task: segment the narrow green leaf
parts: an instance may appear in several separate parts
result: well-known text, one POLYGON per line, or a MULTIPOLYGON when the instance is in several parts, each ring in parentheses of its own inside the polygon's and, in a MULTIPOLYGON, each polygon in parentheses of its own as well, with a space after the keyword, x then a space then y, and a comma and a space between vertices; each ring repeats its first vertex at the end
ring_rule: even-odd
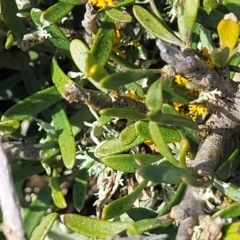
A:
POLYGON ((105 15, 102 23, 100 28, 99 28, 97 33, 94 39, 94 41, 91 48, 91 52, 96 59, 99 64, 103 66, 106 64, 109 58, 113 47, 114 27, 114 23, 112 19, 111 19, 106 15, 105 15))
POLYGON ((220 5, 222 5, 220 4, 222 3, 217 0, 203 0, 203 4, 204 8, 210 9, 215 8, 216 8, 220 5))
POLYGON ((87 193, 88 179, 89 177, 88 170, 92 163, 89 164, 89 165, 84 168, 80 169, 75 179, 73 187, 73 202, 75 209, 79 212, 81 211, 84 205, 87 193))
POLYGON ((56 24, 52 24, 47 28, 46 29, 51 35, 53 37, 49 38, 49 39, 55 47, 59 50, 64 54, 69 57, 70 57, 69 51, 70 49, 70 42, 69 40, 62 31, 56 24))
POLYGON ((64 164, 66 168, 71 169, 74 167, 76 159, 76 148, 75 139, 72 132, 71 126, 64 110, 61 106, 60 104, 56 104, 52 109, 53 113, 53 118, 54 126, 55 130, 59 137, 58 136, 58 141, 63 161, 64 164))
MULTIPOLYGON (((199 144, 199 139, 196 135, 196 134, 195 130, 188 128, 183 127, 179 127, 175 126, 176 130, 185 138, 189 141, 190 145, 190 149, 189 147, 190 153, 192 154, 192 158, 193 160, 197 152, 199 144)), ((163 104, 161 110, 163 114, 171 114, 181 116, 181 114, 177 111, 174 108, 174 107, 168 104, 163 104)))
POLYGON ((70 4, 75 5, 80 5, 88 3, 87 2, 87 0, 59 0, 59 2, 70 4))
MULTIPOLYGON (((74 62, 80 71, 86 76, 88 76, 90 67, 92 67, 96 62, 95 63, 96 59, 93 57, 89 57, 89 50, 87 46, 81 41, 77 39, 73 40, 72 40, 70 44, 70 52, 74 62)), ((107 92, 107 90, 101 87, 98 81, 93 80, 90 76, 88 79, 95 87, 104 92, 107 92)))
POLYGON ((190 100, 191 101, 195 99, 191 97, 184 93, 182 86, 174 84, 174 79, 172 79, 166 78, 168 79, 164 79, 163 83, 162 81, 163 94, 163 98, 165 101, 172 102, 180 102, 185 104, 189 104, 190 100))
POLYGON ((51 193, 49 186, 46 186, 38 193, 36 198, 31 203, 28 207, 24 215, 24 226, 28 237, 30 237, 33 231, 39 224, 42 218, 45 214, 49 208, 52 200, 51 193))
POLYGON ((161 130, 158 125, 157 123, 150 121, 149 124, 149 131, 151 135, 153 141, 156 145, 159 151, 162 155, 163 156, 170 162, 175 165, 178 166, 178 162, 177 161, 173 156, 169 148, 166 144, 164 140, 162 135, 161 130))
POLYGON ((113 6, 110 7, 114 8, 119 8, 127 6, 129 6, 135 3, 135 0, 122 0, 122 1, 117 3, 113 6))
POLYGON ((156 228, 161 228, 159 227, 165 228, 169 226, 173 221, 174 220, 170 218, 164 219, 163 220, 158 217, 151 219, 144 219, 139 221, 133 222, 134 223, 128 225, 127 230, 128 233, 131 234, 131 232, 136 234, 137 233, 138 235, 143 234, 143 233, 156 228))
POLYGON ((144 28, 151 33, 162 40, 175 45, 181 46, 183 43, 174 35, 162 24, 152 15, 144 8, 138 5, 134 5, 133 8, 133 12, 136 18, 143 27, 144 28))
POLYGON ((110 222, 93 218, 85 217, 80 215, 74 214, 65 214, 60 216, 61 221, 69 228, 75 232, 85 235, 92 238, 105 238, 114 236, 119 233, 126 229, 127 223, 121 222, 110 222))
POLYGON ((240 191, 239 186, 236 185, 232 183, 227 183, 223 182, 216 178, 215 177, 213 184, 213 186, 223 194, 229 198, 236 202, 239 202, 240 200, 240 191))
POLYGON ((53 212, 44 217, 44 218, 37 227, 34 231, 31 236, 31 240, 44 240, 51 228, 55 220, 57 219, 58 215, 57 213, 53 212))
POLYGON ((192 35, 192 31, 195 23, 199 7, 199 0, 186 0, 183 2, 184 1, 180 1, 178 4, 178 24, 179 32, 181 40, 188 44, 190 44, 192 35))
POLYGON ((41 10, 36 8, 32 8, 30 14, 32 18, 32 19, 36 25, 36 26, 43 27, 51 36, 49 39, 57 49, 58 49, 64 54, 69 57, 70 57, 69 50, 70 46, 70 42, 63 32, 62 31, 56 24, 52 24, 48 27, 44 27, 43 23, 40 21, 42 13, 43 13, 41 10))
POLYGON ((130 69, 123 72, 117 72, 109 75, 105 77, 100 81, 100 85, 105 88, 110 89, 114 89, 112 90, 119 88, 119 87, 129 83, 134 82, 138 80, 152 76, 154 74, 159 74, 159 70, 153 69, 130 69))
POLYGON ((135 221, 137 221, 143 219, 155 218, 159 215, 157 213, 146 208, 140 208, 142 207, 134 208, 136 207, 129 209, 127 212, 128 216, 135 221))
POLYGON ((147 106, 149 110, 154 111, 154 112, 160 110, 162 106, 163 100, 162 86, 162 82, 159 80, 157 80, 151 85, 147 93, 145 101, 146 105, 147 106))
POLYGON ((58 208, 62 209, 67 207, 67 204, 62 192, 61 188, 60 187, 60 181, 57 170, 54 168, 52 172, 52 176, 50 184, 52 196, 52 199, 54 203, 58 208))
POLYGON ((59 66, 57 61, 55 57, 52 59, 51 66, 51 72, 52 80, 55 86, 61 95, 64 91, 65 93, 65 87, 66 83, 67 83, 72 80, 63 72, 59 66))
POLYGON ((159 155, 136 154, 135 154, 121 154, 117 155, 114 155, 105 157, 101 159, 104 164, 112 169, 128 173, 135 173, 138 166, 139 166, 136 162, 140 163, 144 165, 148 165, 161 159, 162 157, 159 155))
POLYGON ((6 133, 11 133, 16 131, 20 126, 20 122, 16 120, 6 120, 8 121, 4 121, 0 122, 0 131, 2 131, 6 133))
POLYGON ((126 12, 124 12, 120 10, 113 8, 112 9, 106 10, 105 13, 113 20, 118 22, 127 23, 132 21, 132 16, 126 12))
POLYGON ((194 130, 198 130, 198 125, 190 119, 189 119, 185 117, 176 115, 168 114, 164 114, 160 111, 156 112, 149 111, 146 116, 149 120, 157 122, 158 124, 165 125, 183 127, 190 128, 194 130))
POLYGON ((122 152, 127 151, 133 147, 138 145, 144 142, 144 140, 142 137, 138 136, 135 141, 128 145, 123 144, 119 139, 112 139, 105 142, 96 149, 96 154, 100 157, 105 157, 110 155, 117 154, 122 152))
POLYGON ((224 68, 222 67, 226 66, 227 60, 229 56, 230 52, 230 49, 227 47, 225 47, 221 49, 220 48, 218 49, 214 49, 210 56, 211 60, 214 64, 215 65, 221 68, 224 68))
MULTIPOLYGON (((159 126, 160 129, 165 142, 167 143, 178 142, 183 138, 179 132, 175 129, 172 127, 163 126, 159 126)), ((148 126, 148 122, 146 121, 137 121, 135 124, 135 125, 137 132, 143 139, 148 140, 152 140, 152 138, 150 134, 148 126)))
POLYGON ((164 162, 161 164, 156 166, 152 165, 140 166, 137 171, 146 180, 158 183, 174 184, 178 184, 183 183, 197 187, 199 187, 203 186, 203 183, 200 178, 198 174, 189 169, 183 168, 179 168, 175 166, 168 162, 164 162))
POLYGON ((23 36, 28 33, 27 29, 26 28, 21 20, 17 15, 18 11, 16 3, 16 1, 10 0, 12 1, 6 0, 1 0, 1 12, 3 16, 4 21, 8 28, 10 29, 12 33, 18 40, 22 40, 23 36))
POLYGON ((204 26, 208 28, 215 29, 216 29, 217 26, 220 20, 224 17, 224 13, 221 12, 214 8, 209 11, 208 10, 201 7, 200 6, 197 18, 197 21, 201 23, 204 26))
POLYGON ((64 17, 73 9, 74 5, 61 2, 58 2, 52 5, 42 13, 41 20, 43 24, 44 25, 45 25, 44 23, 45 21, 49 22, 49 24, 53 23, 57 23, 58 22, 64 17))
POLYGON ((214 214, 213 214, 212 218, 215 218, 219 216, 223 218, 232 218, 239 217, 240 215, 240 202, 235 202, 230 205, 226 207, 225 207, 219 211, 214 214))
POLYGON ((239 156, 240 150, 238 147, 230 156, 219 168, 216 173, 216 174, 221 180, 225 180, 229 178, 232 174, 234 174, 237 169, 239 160, 239 156))
POLYGON ((161 211, 158 214, 158 216, 162 216, 169 213, 171 211, 172 207, 173 207, 181 202, 185 194, 186 188, 187 190, 187 185, 182 183, 180 183, 174 195, 161 211))
POLYGON ((16 104, 14 105, 5 112, 2 117, 2 121, 6 121, 12 119, 14 119, 20 121, 37 114, 42 111, 46 109, 55 103, 61 100, 61 97, 55 87, 50 87, 48 88, 40 91, 20 101, 16 104))
POLYGON ((106 109, 101 109, 99 112, 100 116, 101 115, 112 117, 115 117, 129 119, 133 120, 146 119, 145 114, 141 113, 137 111, 131 110, 133 109, 116 108, 104 108, 106 109))
POLYGON ((222 2, 223 4, 229 11, 230 12, 234 13, 237 17, 239 20, 240 18, 240 4, 238 0, 223 0, 222 2))
MULTIPOLYGON (((87 76, 88 71, 89 67, 89 62, 86 61, 89 50, 87 46, 80 40, 76 39, 75 39, 71 41, 70 46, 70 52, 74 62, 78 68, 83 74, 87 76)), ((95 62, 90 64, 91 66, 97 62, 93 61, 95 62)))
MULTIPOLYGON (((14 183, 17 183, 22 181, 36 174, 40 173, 44 171, 44 169, 41 165, 39 166, 28 166, 23 168, 23 169, 15 171, 12 172, 13 178, 14 183)), ((33 160, 35 160, 34 158, 33 160)))
POLYGON ((146 186, 148 181, 142 181, 134 191, 126 196, 125 196, 122 198, 116 200, 107 205, 103 210, 102 217, 102 219, 110 219, 121 215, 131 208, 133 204, 137 199, 139 195, 146 186))
POLYGON ((131 144, 135 139, 136 141, 136 139, 138 135, 136 131, 135 126, 136 125, 132 124, 128 126, 124 129, 122 131, 120 134, 119 138, 122 143, 125 144, 131 144))

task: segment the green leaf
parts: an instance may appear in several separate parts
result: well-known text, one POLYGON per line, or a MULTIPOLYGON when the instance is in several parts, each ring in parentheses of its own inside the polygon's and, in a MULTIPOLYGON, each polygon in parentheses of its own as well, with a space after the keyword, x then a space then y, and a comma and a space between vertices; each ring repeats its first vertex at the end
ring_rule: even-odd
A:
POLYGON ((127 23, 132 21, 132 16, 126 12, 124 12, 120 10, 113 8, 112 9, 106 10, 105 13, 113 20, 117 22, 127 23))
POLYGON ((215 218, 219 216, 223 218, 232 218, 239 217, 240 215, 240 202, 235 202, 230 205, 226 207, 226 206, 222 209, 214 214, 213 214, 212 218, 215 218))
POLYGON ((119 88, 119 87, 129 83, 134 82, 138 80, 152 76, 154 74, 159 74, 159 70, 153 69, 130 69, 123 72, 117 72, 109 75, 105 77, 100 81, 100 85, 105 88, 110 89, 114 89, 112 90, 119 88))
POLYGON ((63 72, 59 66, 57 61, 55 57, 52 59, 51 66, 51 72, 52 80, 55 86, 61 95, 64 91, 65 93, 65 87, 66 83, 67 83, 72 80, 63 72))
POLYGON ((75 214, 65 214, 60 216, 61 221, 69 228, 75 232, 85 235, 92 238, 105 238, 114 236, 119 233, 126 229, 127 223, 121 222, 109 222, 104 220, 100 220, 95 218, 91 218, 75 214))
POLYGON ((74 5, 61 2, 57 2, 57 3, 52 5, 42 13, 41 20, 41 21, 43 24, 43 26, 46 20, 48 24, 46 25, 59 22, 63 17, 67 16, 68 13, 73 9, 74 5))
POLYGON ((37 227, 34 231, 31 236, 31 240, 44 240, 47 235, 49 232, 52 226, 56 219, 57 219, 58 215, 58 214, 54 212, 45 216, 44 218, 37 227))
POLYGON ((87 0, 59 0, 59 2, 61 2, 74 5, 80 5, 88 3, 87 2, 87 0))
MULTIPOLYGON (((35 166, 30 166, 32 165, 24 167, 22 168, 24 169, 14 171, 12 172, 13 178, 14 183, 17 183, 29 178, 30 177, 36 174, 40 173, 44 171, 43 167, 41 165, 35 166)), ((33 160, 35 160, 34 158, 33 160)))
POLYGON ((28 237, 30 237, 33 231, 39 224, 42 218, 46 213, 49 208, 50 204, 52 200, 51 193, 49 186, 46 186, 38 193, 36 198, 31 202, 26 211, 24 215, 24 226, 28 237))
POLYGON ((6 0, 1 0, 1 12, 3 16, 4 21, 8 28, 10 29, 12 33, 18 40, 22 40, 23 36, 28 33, 28 32, 25 26, 21 20, 17 15, 18 11, 16 3, 16 1, 10 0, 12 1, 6 0))
POLYGON ((223 227, 222 231, 223 235, 222 236, 222 240, 238 240, 240 237, 240 231, 239 233, 240 225, 240 221, 235 222, 231 223, 228 225, 223 227))
POLYGON ((213 184, 213 186, 223 194, 229 198, 235 201, 235 202, 239 202, 240 200, 240 191, 239 186, 236 185, 232 183, 227 183, 223 182, 216 178, 215 177, 213 184))
POLYGON ((201 23, 204 26, 208 28, 214 29, 215 30, 220 20, 224 17, 224 13, 221 12, 214 8, 209 11, 201 7, 200 6, 197 18, 197 21, 201 23))
MULTIPOLYGON (((172 127, 163 126, 159 126, 160 129, 165 142, 167 143, 178 142, 183 138, 181 134, 175 129, 172 127)), ((140 136, 146 140, 152 140, 152 138, 150 134, 148 126, 148 122, 146 121, 139 121, 135 123, 135 125, 137 132, 140 136)))
POLYGON ((229 11, 230 12, 234 13, 237 17, 239 20, 240 18, 240 5, 238 0, 223 0, 222 2, 223 4, 229 11))
POLYGON ((142 137, 138 136, 131 144, 127 145, 123 144, 119 139, 112 139, 105 142, 99 146, 96 150, 96 154, 100 157, 105 157, 110 155, 117 154, 122 152, 127 151, 133 147, 138 145, 144 142, 144 140, 142 137))
POLYGON ((140 207, 136 208, 132 208, 127 211, 128 216, 135 221, 142 220, 140 219, 145 219, 154 218, 158 216, 158 214, 157 213, 146 208, 143 208, 140 207))
POLYGON ((81 169, 80 169, 74 181, 73 188, 73 202, 75 209, 79 212, 81 211, 84 206, 85 201, 87 193, 88 181, 89 175, 88 171, 89 167, 94 163, 92 162, 85 167, 81 169))
POLYGON ((146 105, 147 106, 149 110, 154 111, 154 112, 160 110, 162 106, 163 100, 162 85, 162 81, 158 80, 151 85, 147 93, 145 101, 146 105))
POLYGON ((135 190, 126 196, 125 196, 122 198, 116 200, 107 205, 103 210, 102 217, 102 219, 110 219, 121 215, 131 208, 133 204, 137 199, 139 195, 146 186, 148 181, 142 181, 135 190))
POLYGON ((106 64, 109 58, 113 47, 114 29, 114 23, 112 19, 111 19, 106 15, 105 14, 102 24, 101 22, 101 27, 99 28, 97 33, 94 39, 94 41, 91 47, 91 52, 99 64, 103 66, 106 64))
POLYGON ((221 68, 222 68, 226 65, 227 61, 228 58, 230 53, 230 49, 227 47, 225 47, 221 49, 214 49, 210 56, 211 60, 214 64, 215 65, 221 68))
POLYGON ((16 120, 6 120, 8 121, 4 121, 0 122, 0 131, 2 131, 6 133, 11 133, 16 131, 20 126, 20 122, 16 120))
POLYGON ((50 87, 48 88, 40 91, 20 101, 16 104, 9 108, 3 115, 1 120, 4 121, 10 120, 12 119, 20 121, 37 114, 42 111, 48 108, 52 105, 61 100, 61 97, 55 87, 50 87))
MULTIPOLYGON (((74 62, 80 71, 86 76, 88 76, 90 67, 97 63, 94 57, 95 56, 91 57, 92 53, 89 57, 89 50, 87 46, 81 41, 77 39, 73 40, 72 40, 70 44, 70 52, 74 62)), ((98 82, 89 77, 88 79, 95 87, 104 92, 107 92, 106 89, 102 88, 98 82)))
POLYGON ((106 109, 101 109, 99 112, 100 116, 101 115, 112 117, 115 117, 128 119, 135 120, 144 119, 146 118, 145 114, 139 112, 131 109, 117 108, 104 108, 106 109))
MULTIPOLYGON (((189 129, 191 128, 179 127, 175 127, 178 132, 185 138, 189 141, 190 145, 190 150, 189 148, 191 155, 192 153, 192 159, 194 159, 194 155, 195 156, 198 149, 199 141, 198 136, 197 138, 195 130, 189 129)), ((177 111, 171 105, 167 104, 163 104, 161 109, 163 114, 170 114, 177 115, 181 116, 181 114, 177 111)))
POLYGON ((160 111, 156 112, 149 111, 146 116, 150 120, 156 122, 159 124, 164 125, 176 126, 190 128, 194 130, 198 130, 198 125, 190 119, 186 118, 186 117, 170 114, 164 114, 160 111))
POLYGON ((184 93, 182 86, 176 85, 174 85, 174 79, 171 79, 167 78, 169 79, 164 79, 163 83, 162 81, 163 94, 163 98, 165 101, 174 102, 180 102, 185 104, 189 104, 190 101, 194 100, 193 98, 184 93))
POLYGON ((134 5, 133 8, 133 12, 136 18, 143 27, 145 29, 154 35, 162 40, 175 45, 181 46, 183 43, 174 35, 162 24, 152 15, 144 8, 138 5, 134 5))
POLYGON ((204 8, 210 9, 215 8, 216 8, 220 5, 222 4, 217 0, 203 0, 203 4, 204 8))
POLYGON ((234 174, 237 169, 238 165, 240 149, 238 147, 230 156, 219 168, 216 173, 216 174, 221 180, 225 180, 229 178, 232 174, 234 174))
POLYGON ((136 139, 138 135, 136 131, 135 126, 136 125, 132 124, 128 126, 124 129, 122 131, 120 134, 119 138, 122 143, 125 144, 131 144, 135 139, 136 141, 136 139))
POLYGON ((171 213, 172 207, 173 207, 181 202, 185 194, 185 192, 187 189, 187 185, 182 183, 180 183, 174 195, 170 200, 158 214, 158 216, 162 216, 169 213, 170 211, 171 213))
POLYGON ((188 44, 190 44, 192 35, 193 28, 196 21, 196 19, 199 7, 199 0, 186 0, 183 2, 184 1, 179 1, 178 6, 178 12, 177 16, 179 32, 181 40, 188 44))
POLYGON ((56 24, 52 24, 48 27, 44 27, 43 22, 42 24, 40 20, 43 12, 39 9, 35 8, 32 8, 30 14, 32 18, 32 19, 37 26, 42 27, 52 36, 49 39, 57 49, 58 49, 64 54, 69 57, 70 57, 69 51, 70 45, 70 43, 68 39, 62 31, 56 24))
POLYGON ((71 169, 74 167, 76 159, 76 148, 75 139, 72 132, 71 126, 64 110, 61 106, 60 104, 56 104, 52 109, 53 114, 52 119, 53 117, 54 126, 55 130, 58 135, 58 141, 63 161, 64 164, 66 168, 71 169))
POLYGON ((191 170, 189 169, 183 168, 179 168, 175 166, 168 162, 164 162, 159 165, 152 165, 140 166, 137 171, 144 179, 157 183, 176 184, 184 183, 190 185, 197 187, 199 187, 203 186, 203 182, 199 179, 199 175, 191 170))
POLYGON ((153 229, 160 228, 165 228, 170 225, 173 221, 173 219, 169 218, 161 219, 158 217, 150 219, 145 219, 131 223, 129 223, 127 228, 127 232, 132 235, 139 235, 143 234, 143 233, 153 229))
POLYGON ((153 163, 161 159, 162 157, 159 155, 138 154, 137 154, 122 154, 118 155, 114 155, 105 157, 101 159, 104 164, 114 170, 116 170, 128 173, 135 173, 138 166, 139 166, 136 162, 146 165, 153 163))
POLYGON ((177 166, 178 166, 178 162, 177 161, 173 156, 171 152, 165 142, 162 135, 161 130, 158 125, 157 123, 150 121, 149 124, 149 131, 153 141, 157 147, 161 155, 165 157, 168 161, 177 166))
POLYGON ((52 176, 50 184, 52 195, 52 199, 54 203, 58 208, 63 209, 67 207, 67 204, 62 192, 61 188, 60 187, 60 181, 57 170, 54 168, 52 172, 52 176))

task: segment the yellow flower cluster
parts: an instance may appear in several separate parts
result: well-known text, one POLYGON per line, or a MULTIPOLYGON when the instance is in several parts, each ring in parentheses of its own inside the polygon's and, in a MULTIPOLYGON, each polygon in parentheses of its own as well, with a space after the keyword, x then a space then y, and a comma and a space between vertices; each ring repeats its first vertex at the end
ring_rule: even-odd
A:
MULTIPOLYGON (((173 105, 176 110, 182 114, 182 115, 187 116, 193 119, 193 121, 196 121, 199 117, 204 119, 204 118, 208 113, 206 106, 203 104, 190 104, 187 106, 186 106, 182 103, 177 102, 173 102, 173 105)), ((183 85, 187 83, 188 81, 188 80, 180 75, 175 75, 175 81, 177 84, 181 84, 183 85)), ((196 97, 196 91, 189 90, 188 93, 190 95, 196 97)))
POLYGON ((93 4, 100 8, 106 8, 109 4, 109 6, 113 6, 114 5, 114 1, 112 0, 90 0, 92 3, 93 4))

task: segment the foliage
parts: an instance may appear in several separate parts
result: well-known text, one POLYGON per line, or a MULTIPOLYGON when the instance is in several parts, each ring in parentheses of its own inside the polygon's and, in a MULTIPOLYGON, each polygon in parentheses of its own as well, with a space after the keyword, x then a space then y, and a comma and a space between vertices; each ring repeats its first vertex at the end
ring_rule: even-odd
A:
MULTIPOLYGON (((30 239, 43 239, 47 236, 53 239, 91 239, 104 239, 113 237, 121 232, 128 235, 157 234, 168 239, 175 239, 176 225, 173 218, 161 218, 182 200, 187 186, 204 187, 209 183, 199 172, 187 167, 196 155, 200 140, 200 127, 212 113, 207 104, 213 100, 217 100, 221 93, 213 89, 204 89, 196 85, 189 78, 171 70, 160 58, 156 43, 157 39, 179 47, 182 51, 191 47, 209 69, 230 69, 230 78, 236 80, 239 73, 239 38, 240 2, 232 0, 190 0, 146 1, 122 0, 118 1, 100 0, 19 1, 1 0, 0 36, 1 42, 1 78, 0 82, 1 116, 0 129, 4 134, 4 141, 13 147, 5 149, 13 160, 11 164, 13 177, 24 214, 24 222, 26 233, 30 239), (68 229, 56 230, 60 226, 68 229)), ((223 228, 223 239, 238 239, 239 232, 233 230, 234 226, 238 227, 240 193, 235 181, 235 172, 238 167, 239 148, 237 143, 231 155, 217 171, 211 191, 221 193, 224 197, 220 197, 213 203, 206 197, 205 202, 211 206, 210 214, 214 217, 233 218, 233 223, 223 228)))

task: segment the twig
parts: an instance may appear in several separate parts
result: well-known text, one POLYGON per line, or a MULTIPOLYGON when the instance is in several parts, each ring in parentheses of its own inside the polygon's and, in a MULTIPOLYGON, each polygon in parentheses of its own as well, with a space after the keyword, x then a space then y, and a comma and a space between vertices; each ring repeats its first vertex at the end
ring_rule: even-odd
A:
MULTIPOLYGON (((208 135, 201 143, 194 161, 191 167, 209 178, 213 179, 215 171, 223 154, 223 152, 226 148, 227 142, 231 139, 234 134, 238 133, 240 120, 240 90, 238 84, 230 80, 228 68, 224 69, 212 69, 205 64, 191 49, 186 49, 182 51, 173 45, 170 45, 158 40, 157 45, 161 52, 160 54, 163 60, 172 66, 176 73, 185 75, 204 90, 210 90, 217 89, 222 94, 214 99, 209 99, 208 106, 212 110, 212 115, 206 123, 205 126, 208 131, 208 135)), ((204 214, 204 205, 199 193, 201 189, 190 186, 187 190, 185 196, 180 204, 172 208, 171 216, 177 221, 181 221, 176 238, 178 240, 182 239, 186 240, 191 239, 191 234, 185 235, 189 228, 187 223, 189 222, 184 220, 189 218, 197 220, 199 216, 204 214)), ((214 232, 208 232, 208 236, 215 236, 214 232)))
POLYGON ((0 200, 2 213, 3 217, 4 229, 6 239, 11 240, 22 240, 27 239, 25 234, 19 206, 18 198, 15 190, 11 174, 11 170, 9 165, 8 160, 3 150, 1 140, 0 138, 0 158, 1 162, 0 167, 0 200))

